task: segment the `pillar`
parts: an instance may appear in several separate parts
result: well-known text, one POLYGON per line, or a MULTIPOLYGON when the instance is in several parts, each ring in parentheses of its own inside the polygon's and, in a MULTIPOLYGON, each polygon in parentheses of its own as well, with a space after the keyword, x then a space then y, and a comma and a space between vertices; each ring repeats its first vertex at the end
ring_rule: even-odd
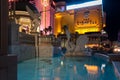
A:
POLYGON ((0 57, 2 55, 6 55, 8 50, 7 47, 8 49, 8 0, 0 0, 0 16, 1 14, 0 19, 1 19, 0 22, 0 40, 1 38, 0 43, 0 57))
POLYGON ((17 57, 12 55, 8 55, 8 0, 0 0, 0 80, 17 80, 17 57))

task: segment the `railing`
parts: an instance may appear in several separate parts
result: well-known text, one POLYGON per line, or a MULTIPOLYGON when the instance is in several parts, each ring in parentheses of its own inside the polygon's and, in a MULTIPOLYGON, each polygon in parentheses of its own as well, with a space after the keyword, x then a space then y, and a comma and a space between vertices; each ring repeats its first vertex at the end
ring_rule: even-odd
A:
POLYGON ((35 44, 35 36, 33 35, 28 34, 21 32, 19 34, 19 43, 23 44, 21 43, 26 44, 35 44))
MULTIPOLYGON (((35 45, 35 41, 37 42, 36 45, 38 45, 42 43, 52 44, 54 46, 61 46, 61 41, 59 41, 59 39, 52 36, 47 35, 49 36, 39 36, 35 39, 35 35, 32 35, 20 32, 19 35, 19 43, 24 44, 31 44, 35 45), (36 41, 36 40, 37 40, 38 41, 36 41)), ((37 36, 37 35, 36 34, 36 36, 37 36)))
POLYGON ((39 36, 39 42, 42 43, 51 43, 53 41, 53 37, 51 36, 39 36))
POLYGON ((59 38, 55 38, 54 36, 48 36, 50 35, 46 36, 39 36, 39 43, 48 43, 53 45, 54 46, 61 46, 61 40, 60 42, 59 38))

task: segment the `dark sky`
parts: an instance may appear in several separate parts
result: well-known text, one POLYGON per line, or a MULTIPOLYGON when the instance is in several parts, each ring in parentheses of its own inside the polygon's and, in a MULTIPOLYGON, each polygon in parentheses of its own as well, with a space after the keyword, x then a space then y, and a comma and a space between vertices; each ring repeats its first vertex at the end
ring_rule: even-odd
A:
POLYGON ((120 0, 103 0, 103 8, 106 13, 106 31, 108 32, 109 38, 109 39, 113 41, 116 40, 117 40, 118 31, 120 30, 120 3, 119 5, 120 1, 120 0))

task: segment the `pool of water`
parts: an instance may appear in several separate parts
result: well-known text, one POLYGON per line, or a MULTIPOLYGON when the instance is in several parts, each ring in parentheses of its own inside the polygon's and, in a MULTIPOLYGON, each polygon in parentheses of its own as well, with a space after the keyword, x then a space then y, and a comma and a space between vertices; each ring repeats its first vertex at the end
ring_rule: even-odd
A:
POLYGON ((29 60, 19 63, 18 64, 18 80, 118 80, 115 75, 114 70, 112 64, 101 59, 100 59, 93 57, 64 57, 66 58, 62 57, 57 57, 53 58, 37 58, 29 60))

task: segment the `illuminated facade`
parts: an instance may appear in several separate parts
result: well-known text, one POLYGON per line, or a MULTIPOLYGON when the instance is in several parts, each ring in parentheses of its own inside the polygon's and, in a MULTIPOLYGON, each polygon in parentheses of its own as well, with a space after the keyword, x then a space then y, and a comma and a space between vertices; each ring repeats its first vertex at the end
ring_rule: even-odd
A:
POLYGON ((31 27, 32 21, 30 17, 28 12, 24 11, 16 11, 16 14, 18 18, 17 20, 16 18, 16 22, 20 25, 19 28, 19 32, 24 32, 28 34, 30 34, 31 30, 31 27))
POLYGON ((78 33, 83 34, 87 32, 97 32, 101 31, 103 23, 102 25, 102 13, 101 6, 94 6, 96 7, 91 7, 79 9, 74 10, 74 24, 75 32, 80 32, 78 33))
MULTIPOLYGON (((9 15, 14 15, 16 16, 15 20, 16 18, 16 23, 18 23, 20 25, 19 30, 19 32, 25 31, 26 33, 30 33, 31 30, 30 29, 33 24, 32 23, 32 19, 29 14, 26 10, 26 5, 28 5, 32 6, 33 13, 34 11, 36 12, 37 10, 40 14, 41 12, 41 20, 40 25, 37 30, 37 32, 40 32, 41 29, 42 31, 46 28, 48 28, 48 26, 51 26, 52 28, 53 31, 54 29, 53 30, 54 26, 54 21, 55 7, 55 2, 54 4, 53 0, 33 0, 27 1, 21 0, 17 0, 16 3, 16 7, 14 4, 13 8, 14 7, 15 14, 13 11, 14 14, 11 14, 11 12, 9 12, 9 15), (23 11, 22 9, 20 9, 21 7, 20 6, 21 4, 23 9, 24 7, 23 11)), ((10 3, 9 8, 11 4, 11 3, 9 0, 9 5, 10 3)))
MULTIPOLYGON (((51 26, 53 28, 54 26, 54 21, 55 7, 55 2, 54 4, 53 0, 35 0, 35 4, 38 10, 41 14, 41 21, 40 30, 44 30, 44 29, 49 27, 47 26, 51 26)), ((53 29, 53 30, 54 30, 55 29, 53 29)))
MULTIPOLYGON (((44 31, 44 29, 49 27, 50 25, 52 28, 52 32, 54 35, 58 35, 60 33, 64 33, 64 30, 61 28, 65 25, 67 25, 69 27, 69 31, 72 33, 79 32, 77 33, 83 34, 87 32, 100 32, 103 28, 105 25, 105 19, 102 8, 102 0, 98 0, 84 3, 75 5, 66 5, 66 3, 64 2, 60 2, 54 3, 54 1, 52 0, 31 0, 32 4, 33 2, 34 4, 37 9, 40 14, 41 12, 41 23, 38 29, 38 33, 40 31, 44 31)), ((20 15, 24 15, 26 16, 21 16, 17 21, 21 26, 19 30, 21 33, 22 29, 25 29, 27 32, 27 29, 30 33, 30 30, 32 23, 31 23, 32 21, 28 13, 26 12, 24 12, 25 14, 19 12, 20 15)))
POLYGON ((56 35, 60 33, 63 33, 62 27, 65 25, 67 25, 69 29, 70 32, 73 33, 78 32, 79 34, 83 34, 87 32, 100 32, 103 28, 105 26, 105 22, 103 21, 105 21, 103 16, 104 14, 103 15, 102 4, 102 0, 96 0, 98 1, 93 1, 80 4, 74 5, 72 5, 66 6, 66 10, 64 11, 60 11, 55 14, 55 27, 57 31, 55 33, 56 35))

